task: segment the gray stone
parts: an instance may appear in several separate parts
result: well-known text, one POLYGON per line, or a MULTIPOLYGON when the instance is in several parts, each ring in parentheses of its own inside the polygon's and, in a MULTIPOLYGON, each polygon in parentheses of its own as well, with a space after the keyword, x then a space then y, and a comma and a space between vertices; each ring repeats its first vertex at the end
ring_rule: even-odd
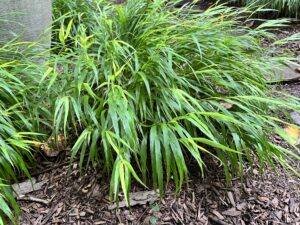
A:
POLYGON ((21 183, 17 183, 12 185, 12 187, 16 196, 18 196, 25 195, 34 191, 36 191, 42 189, 43 185, 47 183, 49 181, 47 180, 39 182, 38 181, 37 183, 35 178, 30 179, 32 180, 27 180, 21 183))
POLYGON ((272 65, 274 73, 269 77, 267 78, 269 81, 270 82, 282 82, 295 81, 300 80, 300 73, 299 71, 300 65, 296 63, 288 61, 287 63, 286 61, 286 65, 277 63, 274 63, 274 65, 272 65))
POLYGON ((49 28, 52 20, 52 13, 51 0, 0 0, 0 42, 6 42, 11 40, 14 38, 20 38, 20 41, 33 42, 38 40, 42 40, 41 43, 45 45, 46 48, 50 47, 51 39, 51 33, 49 28), (46 28, 48 30, 46 33, 46 28))
POLYGON ((290 115, 294 122, 299 126, 300 126, 300 115, 296 112, 291 112, 290 115))

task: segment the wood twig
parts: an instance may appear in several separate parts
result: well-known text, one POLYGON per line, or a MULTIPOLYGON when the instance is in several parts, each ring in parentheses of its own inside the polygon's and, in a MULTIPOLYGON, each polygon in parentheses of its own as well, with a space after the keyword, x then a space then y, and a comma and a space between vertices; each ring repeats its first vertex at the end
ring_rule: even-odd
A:
POLYGON ((50 204, 50 201, 34 197, 30 196, 26 196, 22 195, 20 196, 19 197, 18 195, 17 200, 22 201, 29 201, 43 204, 48 205, 50 204))

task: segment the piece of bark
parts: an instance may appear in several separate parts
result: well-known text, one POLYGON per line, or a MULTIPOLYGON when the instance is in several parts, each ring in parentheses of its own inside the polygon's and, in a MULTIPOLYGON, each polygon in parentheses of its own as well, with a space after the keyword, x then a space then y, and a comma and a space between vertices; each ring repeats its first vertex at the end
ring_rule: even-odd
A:
POLYGON ((290 213, 293 213, 294 212, 296 207, 294 206, 296 206, 295 201, 294 197, 293 199, 292 197, 289 201, 289 209, 290 213))
POLYGON ((53 207, 52 207, 45 217, 44 218, 42 222, 41 221, 41 225, 43 225, 47 224, 49 220, 53 215, 56 211, 58 207, 58 205, 57 205, 53 207))
POLYGON ((218 211, 214 210, 212 212, 218 219, 223 220, 225 219, 218 211))
POLYGON ((242 202, 244 203, 237 204, 237 208, 239 211, 243 211, 247 205, 247 203, 246 202, 242 202))
POLYGON ((279 202, 277 197, 276 197, 271 201, 273 206, 276 208, 278 207, 279 202))
POLYGON ((232 208, 227 210, 221 213, 223 214, 223 215, 235 217, 241 215, 241 212, 236 210, 235 208, 232 208))
MULTIPOLYGON (((130 193, 129 196, 130 196, 129 200, 130 206, 140 205, 144 205, 150 202, 156 201, 158 199, 158 195, 156 192, 152 191, 140 191, 142 192, 138 192, 130 193)), ((127 206, 125 199, 123 201, 119 202, 118 206, 116 203, 108 207, 109 211, 110 210, 117 208, 117 207, 122 208, 127 206)))
POLYGON ((227 194, 230 202, 232 206, 236 207, 234 206, 236 206, 236 202, 235 204, 233 193, 229 191, 227 194))
POLYGON ((107 224, 107 222, 105 221, 97 221, 93 223, 95 224, 93 225, 98 225, 107 224))

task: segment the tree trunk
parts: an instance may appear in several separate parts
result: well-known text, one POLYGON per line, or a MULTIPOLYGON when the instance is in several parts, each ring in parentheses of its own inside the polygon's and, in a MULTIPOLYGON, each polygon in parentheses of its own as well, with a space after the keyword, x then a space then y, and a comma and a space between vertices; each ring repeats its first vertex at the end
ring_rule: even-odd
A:
POLYGON ((17 37, 22 41, 34 42, 40 40, 42 44, 46 47, 50 47, 51 41, 51 35, 50 30, 45 31, 49 28, 52 18, 52 13, 51 0, 0 0, 0 42, 6 42, 11 40, 17 37))

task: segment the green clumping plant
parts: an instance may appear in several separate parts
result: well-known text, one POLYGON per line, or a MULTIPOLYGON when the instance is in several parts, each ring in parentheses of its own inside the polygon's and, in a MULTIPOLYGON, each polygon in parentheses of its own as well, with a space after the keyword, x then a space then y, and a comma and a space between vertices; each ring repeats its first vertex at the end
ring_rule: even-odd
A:
MULTIPOLYGON (((30 50, 13 43, 0 48, 0 99, 0 166, 6 172, 0 175, 8 185, 18 172, 28 174, 24 160, 31 158, 29 145, 33 143, 29 137, 37 132, 56 137, 63 133, 72 142, 71 163, 78 155, 80 167, 103 165, 103 170, 111 175, 110 192, 111 199, 117 201, 121 189, 127 201, 132 178, 146 187, 152 183, 154 189, 160 189, 160 195, 173 178, 177 193, 188 178, 191 160, 198 164, 201 175, 205 174, 205 155, 211 155, 222 163, 227 181, 233 176, 243 173, 244 163, 253 164, 253 157, 258 157, 261 169, 267 162, 275 167, 277 162, 292 170, 288 162, 289 157, 300 158, 293 152, 272 143, 268 134, 277 133, 288 141, 294 150, 299 150, 281 128, 281 115, 289 110, 299 112, 298 99, 287 96, 276 98, 266 79, 273 71, 272 64, 289 58, 283 57, 270 57, 269 49, 261 47, 260 38, 276 38, 267 30, 278 26, 286 20, 265 22, 255 29, 249 29, 242 24, 246 10, 242 12, 223 6, 218 6, 201 13, 193 10, 193 5, 176 8, 169 1, 159 0, 150 1, 130 0, 120 6, 105 0, 73 1, 55 0, 54 5, 53 43, 49 59, 36 60, 45 53, 27 54, 30 50)), ((1 191, 0 218, 11 217, 6 205, 15 206, 9 191, 1 191)), ((8 187, 0 184, 2 189, 8 187)))
POLYGON ((243 174, 243 166, 246 161, 252 164, 254 154, 258 157, 261 168, 267 163, 274 165, 276 161, 289 168, 288 157, 299 158, 296 154, 271 142, 268 135, 275 132, 284 138, 289 139, 279 124, 285 122, 280 119, 279 114, 288 110, 299 111, 298 99, 286 96, 281 99, 272 97, 273 92, 265 78, 273 72, 273 63, 287 58, 268 57, 268 49, 261 47, 260 37, 276 38, 267 30, 282 24, 274 21, 267 22, 254 29, 250 29, 242 25, 243 13, 224 6, 218 6, 201 13, 192 9, 192 5, 177 9, 166 1, 156 0, 152 1, 130 0, 120 6, 106 1, 93 0, 87 2, 81 14, 79 8, 73 8, 55 24, 54 34, 56 44, 53 52, 60 52, 44 65, 47 69, 41 79, 40 86, 46 86, 53 118, 53 129, 56 136, 62 132, 67 136, 78 137, 72 149, 71 162, 77 154, 82 168, 85 161, 97 165, 101 160, 104 164, 103 170, 111 173, 110 195, 112 200, 117 200, 121 188, 127 201, 132 177, 143 185, 148 185, 151 179, 154 189, 159 188, 160 194, 173 177, 177 193, 188 177, 189 166, 187 162, 193 160, 198 164, 200 172, 204 175, 205 169, 204 155, 211 155, 221 161, 228 183, 232 175, 243 174))

